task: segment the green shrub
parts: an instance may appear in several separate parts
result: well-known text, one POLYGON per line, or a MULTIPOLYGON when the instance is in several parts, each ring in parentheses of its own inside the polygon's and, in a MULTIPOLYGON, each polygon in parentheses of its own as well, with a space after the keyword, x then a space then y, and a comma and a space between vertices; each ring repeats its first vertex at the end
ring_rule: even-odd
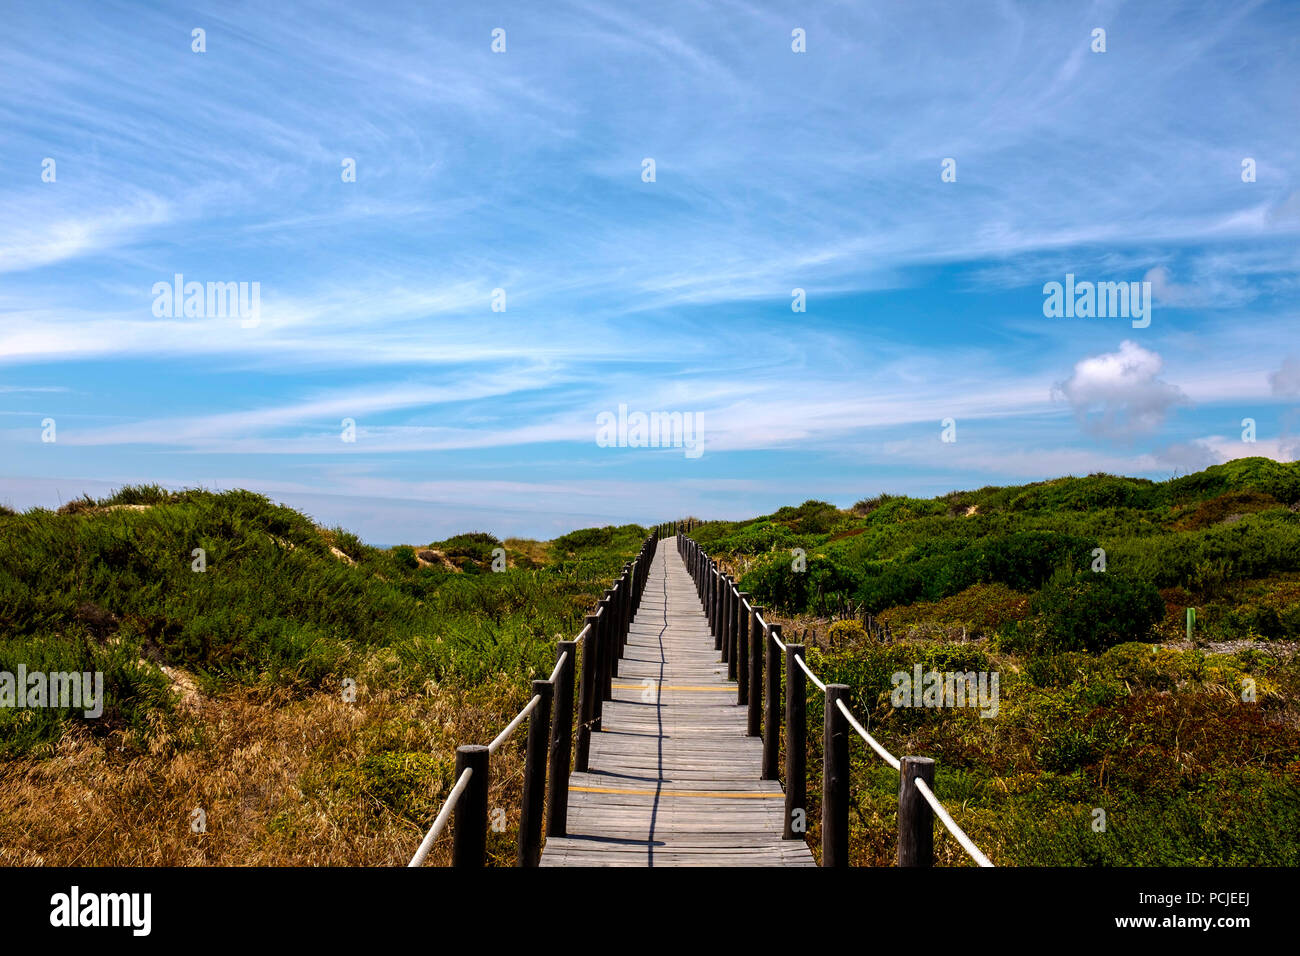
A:
POLYGON ((1232 491, 1252 490, 1266 494, 1281 502, 1291 504, 1300 501, 1300 462, 1282 463, 1259 456, 1238 459, 1172 480, 1168 484, 1168 492, 1171 502, 1178 503, 1208 499, 1232 491))
POLYGON ((741 578, 741 589, 749 591, 757 602, 765 606, 787 611, 835 611, 860 588, 860 578, 854 572, 835 561, 819 555, 807 555, 805 570, 795 570, 790 555, 784 554, 750 568, 741 578))
POLYGON ((79 498, 73 499, 61 505, 58 509, 57 513, 61 515, 72 515, 84 513, 98 507, 98 503, 95 499, 88 495, 84 495, 79 498))
POLYGON ((1106 508, 1149 508, 1158 506, 1164 499, 1162 488, 1153 481, 1098 473, 1085 478, 1069 477, 1029 485, 1009 500, 1009 508, 1013 511, 1046 510, 1087 511, 1106 508))
MULTIPOLYGON (((1079 568, 1085 566, 1094 544, 1090 538, 1048 531, 1029 530, 983 539, 963 547, 947 543, 932 543, 930 556, 871 563, 865 569, 864 579, 857 592, 858 598, 866 609, 874 613, 888 608, 920 601, 936 601, 957 594, 978 583, 1000 582, 1017 591, 1028 592, 1036 589, 1059 567, 1079 568)), ((926 549, 919 548, 913 553, 924 556, 926 549)))
POLYGON ((1181 530, 1196 530, 1213 525, 1235 516, 1283 507, 1275 498, 1268 494, 1252 490, 1227 492, 1214 498, 1178 509, 1176 527, 1181 530))
POLYGON ((422 752, 397 752, 389 751, 366 755, 359 767, 360 783, 365 792, 377 801, 400 815, 411 817, 427 803, 430 794, 447 783, 446 761, 433 754, 422 752))
POLYGON ((1276 510, 1247 515, 1232 524, 1217 524, 1202 530, 1152 537, 1125 538, 1108 547, 1108 567, 1133 577, 1151 581, 1157 587, 1196 587, 1198 583, 1220 589, 1227 581, 1262 577, 1281 572, 1300 571, 1300 518, 1288 511, 1276 510))
POLYGON ((892 626, 896 626, 929 622, 947 625, 964 625, 970 627, 973 632, 991 634, 1010 622, 1021 620, 1028 614, 1029 595, 996 582, 974 585, 954 595, 935 602, 919 602, 908 606, 893 608, 881 613, 880 618, 892 626))
POLYGON ((873 498, 861 499, 853 505, 851 510, 854 514, 865 516, 870 514, 882 505, 890 500, 895 496, 885 493, 881 493, 873 498))
POLYGON ((1036 649, 1049 651, 1074 650, 1098 652, 1115 645, 1144 639, 1154 624, 1164 616, 1164 602, 1153 585, 1110 573, 1063 571, 1054 575, 1030 603, 1030 611, 1035 618, 1032 643, 1036 649))
POLYGON ((360 561, 371 555, 375 551, 365 544, 358 536, 339 527, 329 530, 335 547, 336 547, 354 561, 360 561))
MULTIPOLYGON (((262 685, 304 694, 357 670, 376 648, 391 648, 374 659, 393 659, 392 685, 406 690, 449 675, 465 687, 506 674, 522 685, 552 669, 554 633, 575 634, 594 601, 643 541, 643 528, 618 528, 605 547, 583 550, 567 563, 533 571, 457 575, 440 566, 420 569, 412 548, 374 549, 344 530, 321 531, 308 517, 250 492, 179 491, 163 502, 154 488, 119 491, 115 497, 154 503, 149 508, 105 510, 93 502, 64 515, 40 508, 4 519, 0 542, 0 670, 46 663, 49 670, 104 670, 108 710, 90 729, 147 728, 168 711, 168 680, 156 664, 182 665, 206 691, 228 684, 262 685), (205 573, 191 570, 195 547, 206 551, 205 573), (350 565, 329 552, 332 544, 354 559, 350 565)), ((75 714, 0 709, 0 750, 25 751, 52 744, 75 714)), ((452 541, 466 548, 490 549, 491 536, 466 535, 452 541)))
POLYGON ((804 547, 805 551, 812 544, 808 537, 797 535, 784 525, 773 524, 762 519, 736 532, 720 538, 713 544, 713 550, 734 554, 759 554, 780 549, 788 552, 795 547, 804 547))
POLYGON ((798 533, 815 535, 828 533, 842 517, 841 512, 833 504, 823 501, 809 500, 797 507, 783 507, 771 516, 771 520, 790 524, 798 533))
POLYGON ((171 502, 177 500, 182 496, 156 484, 148 485, 126 486, 97 502, 100 506, 123 505, 153 505, 171 502))
POLYGON ((864 640, 867 636, 864 626, 857 619, 847 619, 834 622, 828 630, 827 639, 833 645, 847 643, 854 643, 864 640))
POLYGON ((782 555, 753 566, 740 577, 740 589, 751 593, 755 602, 775 610, 802 611, 807 605, 807 573, 793 570, 791 561, 782 555))
POLYGON ((621 525, 576 530, 551 541, 551 551, 556 559, 564 559, 580 552, 605 548, 630 546, 634 552, 649 532, 638 524, 621 525))

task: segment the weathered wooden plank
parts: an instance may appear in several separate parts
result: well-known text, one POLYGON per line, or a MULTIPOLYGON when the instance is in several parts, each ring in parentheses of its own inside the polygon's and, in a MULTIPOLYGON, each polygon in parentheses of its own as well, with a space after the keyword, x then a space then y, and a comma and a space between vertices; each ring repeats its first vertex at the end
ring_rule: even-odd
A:
POLYGON ((548 838, 541 859, 541 866, 815 866, 807 845, 801 840, 783 840, 784 794, 778 781, 761 779, 762 739, 747 736, 746 708, 736 705, 736 683, 728 680, 695 588, 669 538, 660 543, 611 688, 612 699, 604 702, 600 732, 591 733, 588 771, 570 775, 567 836, 548 838))

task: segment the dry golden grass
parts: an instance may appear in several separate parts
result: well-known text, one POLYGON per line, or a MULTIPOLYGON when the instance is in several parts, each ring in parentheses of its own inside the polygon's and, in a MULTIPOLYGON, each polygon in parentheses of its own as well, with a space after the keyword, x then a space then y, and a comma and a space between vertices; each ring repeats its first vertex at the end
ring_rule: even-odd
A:
POLYGON ((508 538, 503 541, 503 545, 511 552, 525 556, 535 564, 541 566, 550 563, 551 558, 550 543, 531 539, 519 538, 508 538))
MULTIPOLYGON (((524 702, 520 690, 504 682, 466 694, 441 687, 400 698, 387 691, 371 695, 359 686, 355 703, 344 702, 339 691, 294 698, 282 691, 237 690, 202 700, 196 709, 181 712, 171 727, 155 726, 146 747, 131 744, 121 735, 97 740, 78 726, 63 736, 52 757, 10 760, 0 764, 0 865, 94 866, 313 865, 406 865, 450 786, 456 743, 488 742, 524 702), (421 790, 396 809, 360 770, 368 757, 393 752, 430 755, 438 768, 421 790), (199 807, 206 813, 206 833, 192 832, 192 812, 199 807)), ((490 835, 489 852, 497 863, 512 864, 522 777, 523 727, 494 758, 490 806, 506 810, 507 831, 490 835)), ((450 829, 442 836, 429 857, 429 865, 446 865, 450 856, 450 829)))

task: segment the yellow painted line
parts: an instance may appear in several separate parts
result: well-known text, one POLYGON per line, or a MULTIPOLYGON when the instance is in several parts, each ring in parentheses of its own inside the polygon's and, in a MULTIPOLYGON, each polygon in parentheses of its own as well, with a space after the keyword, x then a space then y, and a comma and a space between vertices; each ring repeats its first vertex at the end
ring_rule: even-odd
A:
POLYGON ((698 797, 740 799, 784 799, 785 794, 781 792, 773 793, 758 793, 723 791, 663 791, 605 788, 578 786, 571 785, 568 790, 592 793, 619 794, 670 797, 698 797))
POLYGON ((718 691, 736 692, 736 686, 716 685, 666 685, 655 687, 639 684, 620 684, 616 683, 611 686, 617 689, 623 689, 671 691, 709 692, 718 691))

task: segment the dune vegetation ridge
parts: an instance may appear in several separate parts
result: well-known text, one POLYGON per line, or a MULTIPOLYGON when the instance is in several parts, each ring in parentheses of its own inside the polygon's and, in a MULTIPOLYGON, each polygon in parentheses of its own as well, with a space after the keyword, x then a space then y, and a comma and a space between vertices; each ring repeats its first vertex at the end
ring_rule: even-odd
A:
MULTIPOLYGON (((0 670, 103 671, 108 690, 105 712, 97 721, 59 710, 0 708, 0 843, 8 864, 404 864, 450 782, 456 744, 492 737, 527 698, 528 680, 550 673, 556 635, 570 636, 646 535, 640 526, 590 529, 544 543, 466 533, 426 547, 370 548, 345 530, 319 528, 307 517, 250 492, 169 491, 137 486, 100 500, 0 517, 0 670), (496 548, 504 551, 504 571, 492 573, 496 548), (195 571, 195 549, 203 549, 203 571, 195 571)), ((522 763, 503 751, 497 783, 502 807, 517 808, 522 763)), ((505 860, 514 854, 508 833, 500 835, 505 860)))
MULTIPOLYGON (((545 543, 467 533, 442 541, 378 549, 251 492, 170 491, 153 485, 21 514, 0 510, 0 671, 103 672, 104 714, 90 720, 81 711, 0 707, 0 845, 4 864, 404 864, 450 787, 455 745, 490 739, 527 699, 529 681, 551 671, 556 637, 569 638, 648 533, 638 525, 585 529, 545 543)), ((1100 474, 921 499, 882 495, 844 509, 816 500, 747 521, 689 521, 691 536, 728 567, 791 640, 801 638, 821 679, 850 685, 853 709, 891 751, 937 758, 937 793, 998 865, 1300 864, 1300 816, 1300 465, 1250 457, 1162 483, 1100 474), (999 701, 994 709, 900 706, 896 675, 934 671, 996 675, 999 701)), ((889 865, 893 851, 897 775, 855 748, 851 842, 856 865, 889 865)), ((513 740, 494 762, 492 804, 506 809, 506 829, 488 834, 491 860, 512 863, 523 761, 513 740)), ((820 758, 820 700, 813 694, 808 718, 810 767, 820 758)), ((936 843, 941 864, 965 863, 961 850, 941 833, 936 843)), ((818 774, 811 774, 810 842, 817 847, 818 774)))
MULTIPOLYGON (((849 685, 852 706, 889 750, 936 758, 938 793, 978 845, 999 865, 1296 865, 1300 859, 1300 687, 1300 464, 1249 457, 1162 483, 1103 474, 952 494, 929 500, 884 495, 858 502, 848 513, 816 500, 751 521, 702 523, 690 532, 785 629, 786 639, 809 643, 809 662, 824 681, 849 685), (922 673, 998 675, 1000 701, 992 720, 974 708, 899 706, 896 675, 922 673)), ((852 844, 855 865, 890 865, 897 804, 897 775, 867 752, 854 751, 852 844)), ((944 865, 966 862, 955 842, 942 835, 936 846, 944 865)), ((811 696, 808 724, 821 728, 820 698, 811 696)), ((809 734, 810 763, 820 758, 821 739, 809 734)), ((810 774, 815 807, 819 779, 810 774)))

